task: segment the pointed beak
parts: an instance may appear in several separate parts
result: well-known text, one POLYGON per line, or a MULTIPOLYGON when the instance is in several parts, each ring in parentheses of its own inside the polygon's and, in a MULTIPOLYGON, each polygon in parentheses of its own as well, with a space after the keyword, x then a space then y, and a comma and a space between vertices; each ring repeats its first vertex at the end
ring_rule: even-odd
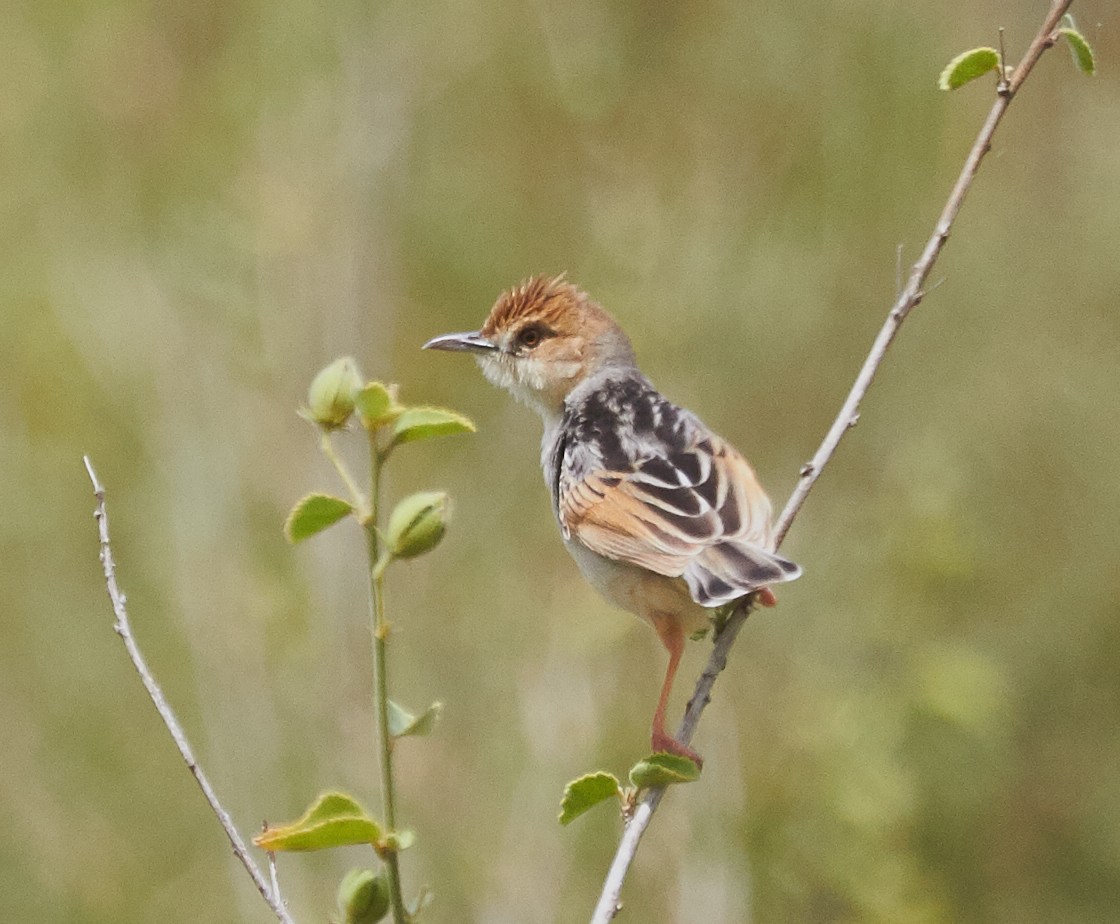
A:
POLYGON ((435 337, 423 345, 422 349, 429 349, 449 351, 468 352, 478 354, 483 354, 496 351, 498 346, 482 335, 480 331, 474 332, 454 333, 435 337))

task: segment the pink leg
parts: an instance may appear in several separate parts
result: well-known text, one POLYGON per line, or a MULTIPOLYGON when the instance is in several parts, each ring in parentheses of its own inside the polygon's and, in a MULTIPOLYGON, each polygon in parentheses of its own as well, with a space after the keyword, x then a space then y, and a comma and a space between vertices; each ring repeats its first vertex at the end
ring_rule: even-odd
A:
POLYGON ((669 662, 652 724, 651 746, 654 753, 663 751, 686 757, 696 762, 698 766, 702 766, 702 759, 695 751, 678 741, 665 730, 665 717, 672 687, 684 647, 684 634, 679 620, 671 616, 658 614, 651 619, 658 635, 669 654, 669 662))

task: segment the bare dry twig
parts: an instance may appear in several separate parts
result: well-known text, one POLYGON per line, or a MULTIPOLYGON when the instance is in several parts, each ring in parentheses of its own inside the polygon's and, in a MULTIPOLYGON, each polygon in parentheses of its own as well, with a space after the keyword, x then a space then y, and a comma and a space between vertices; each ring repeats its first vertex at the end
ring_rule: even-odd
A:
MULTIPOLYGON (((1072 0, 1053 0, 1042 26, 1014 71, 997 83, 997 97, 967 157, 928 242, 898 296, 876 338, 837 417, 811 460, 802 468, 799 480, 775 526, 776 543, 781 544, 820 474, 831 459, 845 433, 858 422, 860 405, 904 320, 926 295, 923 287, 945 243, 995 133, 1011 101, 1046 49, 1054 44, 1060 20, 1072 4, 1072 0)), ((664 788, 652 789, 640 801, 626 825, 590 923, 608 924, 621 908, 619 900, 621 889, 642 837, 664 795, 664 788)), ((716 638, 710 658, 698 681, 676 736, 681 743, 689 744, 709 699, 713 685, 726 665, 728 654, 750 611, 749 605, 737 608, 716 638)))
POLYGON ((295 924, 284 904, 277 887, 271 887, 249 853, 246 845, 228 813, 221 804, 208 778, 197 761, 184 732, 147 664, 132 634, 126 608, 126 599, 117 582, 111 549, 104 490, 88 456, 83 456, 83 462, 92 483, 97 504, 94 514, 98 524, 100 544, 100 559, 108 592, 115 617, 114 630, 121 638, 136 670, 155 707, 176 745, 183 759, 229 839, 234 854, 244 867, 262 896, 282 924, 295 924))

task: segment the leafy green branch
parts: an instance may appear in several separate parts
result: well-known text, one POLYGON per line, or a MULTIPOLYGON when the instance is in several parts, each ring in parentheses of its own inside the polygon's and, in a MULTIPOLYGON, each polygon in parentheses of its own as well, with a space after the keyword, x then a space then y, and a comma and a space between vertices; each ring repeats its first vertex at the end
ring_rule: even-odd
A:
MULTIPOLYGON (((1004 87, 1011 76, 1004 62, 1004 52, 993 47, 983 46, 965 51, 952 58, 940 74, 938 84, 940 89, 946 91, 954 90, 991 72, 998 74, 999 86, 1004 87)), ((1095 56, 1091 46, 1077 27, 1071 14, 1067 13, 1061 18, 1061 25, 1047 38, 1051 45, 1063 37, 1069 46, 1074 62, 1082 72, 1090 76, 1095 73, 1095 56)))
POLYGON ((627 818, 640 797, 648 790, 698 780, 700 767, 688 757, 662 752, 642 759, 628 772, 630 786, 624 788, 615 775, 605 771, 598 771, 584 775, 568 783, 563 794, 559 816, 560 824, 566 825, 596 805, 613 797, 617 798, 622 815, 627 818))
MULTIPOLYGON (((974 141, 926 245, 897 296, 839 412, 811 460, 802 467, 798 482, 775 525, 776 545, 780 545, 817 480, 833 456, 841 440, 859 419, 861 404, 904 320, 926 295, 924 286, 945 244, 995 134, 1009 106, 1043 53, 1063 38, 1068 42, 1077 64, 1087 74, 1096 69, 1092 50, 1067 13, 1073 0, 1053 0, 1042 25, 1015 68, 1006 68, 1002 54, 991 48, 978 48, 955 57, 941 74, 942 89, 953 89, 996 69, 995 100, 974 141)), ((619 911, 621 890, 640 843, 665 793, 665 786, 651 786, 627 815, 627 820, 593 914, 590 924, 608 924, 619 911)), ((711 655, 697 683, 675 738, 682 744, 689 744, 736 638, 750 612, 749 596, 739 605, 715 634, 711 655)), ((601 781, 581 783, 600 774, 592 774, 568 785, 576 788, 570 812, 609 788, 601 781)), ((586 806, 610 799, 610 793, 586 806)))
POLYGON ((383 526, 381 487, 384 467, 402 445, 435 437, 473 431, 473 423, 461 415, 443 408, 401 405, 396 387, 375 381, 363 382, 354 359, 344 356, 320 371, 310 383, 307 406, 299 413, 320 429, 320 449, 336 471, 348 497, 317 492, 306 495, 294 505, 285 522, 283 531, 291 543, 303 541, 346 519, 353 518, 364 532, 368 559, 369 611, 374 679, 374 704, 382 819, 374 819, 353 796, 338 792, 323 793, 297 821, 265 829, 253 842, 267 851, 305 851, 368 843, 381 862, 381 869, 352 869, 345 875, 338 889, 338 911, 341 924, 372 924, 390 913, 394 924, 415 922, 431 894, 424 888, 412 903, 404 902, 398 855, 416 840, 412 832, 399 827, 393 766, 394 744, 403 737, 427 735, 434 727, 443 705, 435 701, 417 716, 389 698, 388 655, 392 626, 385 615, 384 580, 390 564, 430 552, 444 536, 450 513, 449 497, 441 491, 417 492, 398 501, 383 526), (363 489, 334 447, 334 436, 347 430, 354 418, 365 435, 369 462, 367 489, 363 489))

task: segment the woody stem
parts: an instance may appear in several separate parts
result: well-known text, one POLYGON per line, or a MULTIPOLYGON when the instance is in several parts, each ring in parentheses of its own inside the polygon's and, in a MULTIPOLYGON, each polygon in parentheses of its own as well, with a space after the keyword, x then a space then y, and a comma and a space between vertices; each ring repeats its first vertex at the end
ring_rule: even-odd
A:
MULTIPOLYGON (((831 459, 843 435, 859 421, 859 407, 903 321, 926 294, 923 287, 950 234, 953 225, 995 133, 1013 98, 1044 52, 1055 43, 1055 32, 1073 0, 1053 0, 1043 23, 1012 75, 1004 79, 1002 73, 996 88, 996 98, 970 150, 931 235, 887 317, 839 413, 812 460, 803 467, 800 479, 775 526, 776 542, 781 543, 824 467, 831 459)), ((648 790, 628 821, 591 919, 591 924, 608 924, 620 910, 620 891, 641 839, 664 795, 664 787, 648 790)), ((746 605, 738 607, 718 634, 709 661, 698 682, 677 735, 678 742, 688 745, 710 696, 711 687, 724 667, 730 649, 749 612, 749 597, 746 605)))

